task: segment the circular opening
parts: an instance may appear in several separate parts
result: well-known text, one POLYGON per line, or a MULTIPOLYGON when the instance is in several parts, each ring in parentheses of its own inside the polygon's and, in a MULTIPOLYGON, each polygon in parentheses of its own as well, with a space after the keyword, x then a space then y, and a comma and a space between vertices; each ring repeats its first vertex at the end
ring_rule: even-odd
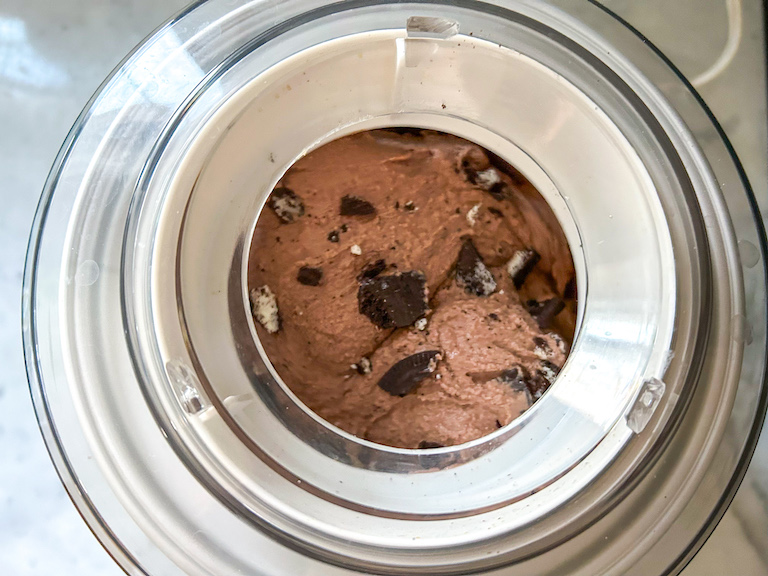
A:
POLYGON ((274 188, 256 224, 249 253, 248 286, 256 334, 277 374, 302 403, 328 422, 362 439, 399 448, 428 449, 463 444, 497 431, 525 412, 552 385, 568 354, 576 326, 576 281, 574 264, 564 232, 546 200, 522 174, 503 159, 476 144, 448 133, 411 127, 396 127, 353 133, 320 146, 294 163, 274 188))

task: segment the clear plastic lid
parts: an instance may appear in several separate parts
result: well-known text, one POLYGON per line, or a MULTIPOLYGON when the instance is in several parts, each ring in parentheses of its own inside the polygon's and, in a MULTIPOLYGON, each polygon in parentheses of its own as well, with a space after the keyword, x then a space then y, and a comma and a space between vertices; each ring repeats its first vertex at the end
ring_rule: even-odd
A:
POLYGON ((24 288, 24 332, 29 378, 41 429, 67 489, 96 535, 126 571, 153 574, 449 573, 546 574, 663 574, 683 566, 703 542, 735 492, 756 442, 765 409, 765 239, 748 185, 722 132, 690 86, 651 45, 605 10, 588 2, 420 3, 209 0, 192 7, 156 32, 115 71, 77 121, 51 173, 32 231, 24 288), (469 138, 513 163, 540 189, 564 227, 576 264, 580 294, 578 332, 569 360, 549 393, 522 417, 492 435, 470 443, 437 450, 402 450, 364 442, 320 420, 284 387, 264 356, 247 310, 246 261, 253 225, 274 183, 299 156, 333 138, 362 129, 401 125, 434 128, 469 138))

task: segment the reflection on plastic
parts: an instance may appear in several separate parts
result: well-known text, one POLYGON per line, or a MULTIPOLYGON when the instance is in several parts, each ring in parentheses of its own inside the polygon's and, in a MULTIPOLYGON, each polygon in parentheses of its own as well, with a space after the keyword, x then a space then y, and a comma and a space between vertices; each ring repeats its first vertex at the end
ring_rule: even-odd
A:
POLYGON ((627 425, 632 431, 638 434, 646 427, 657 407, 666 390, 666 385, 660 380, 656 378, 651 378, 644 382, 643 386, 633 406, 630 410, 626 417, 627 425))

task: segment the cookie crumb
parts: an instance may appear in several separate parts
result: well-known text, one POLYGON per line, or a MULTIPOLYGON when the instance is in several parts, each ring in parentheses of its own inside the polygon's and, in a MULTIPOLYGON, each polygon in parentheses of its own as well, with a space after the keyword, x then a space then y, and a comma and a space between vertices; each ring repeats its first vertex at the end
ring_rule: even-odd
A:
POLYGON ((422 318, 418 320, 417 320, 414 325, 416 329, 420 331, 424 331, 426 328, 427 324, 427 320, 426 318, 422 318))
POLYGON ((475 184, 485 190, 490 190, 495 185, 501 183, 501 178, 498 172, 495 168, 491 167, 475 173, 475 184))
POLYGON ((481 207, 481 203, 478 203, 469 210, 466 215, 466 219, 470 226, 474 226, 476 224, 479 211, 481 207))
POLYGON ((351 363, 350 368, 356 371, 362 375, 370 374, 372 371, 372 364, 371 360, 367 357, 362 357, 358 363, 352 364, 351 363))

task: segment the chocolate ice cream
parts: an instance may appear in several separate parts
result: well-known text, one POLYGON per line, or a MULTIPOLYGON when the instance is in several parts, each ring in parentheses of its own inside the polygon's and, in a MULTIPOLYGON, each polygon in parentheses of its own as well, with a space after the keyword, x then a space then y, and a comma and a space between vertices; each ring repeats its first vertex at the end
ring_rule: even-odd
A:
POLYGON ((403 448, 431 448, 467 442, 503 427, 530 407, 549 387, 563 364, 574 332, 576 291, 573 263, 563 231, 543 198, 516 170, 480 147, 454 136, 425 130, 393 129, 354 134, 322 146, 297 162, 277 185, 257 224, 250 255, 249 282, 254 320, 268 357, 287 386, 311 409, 333 424, 361 438, 403 448))

